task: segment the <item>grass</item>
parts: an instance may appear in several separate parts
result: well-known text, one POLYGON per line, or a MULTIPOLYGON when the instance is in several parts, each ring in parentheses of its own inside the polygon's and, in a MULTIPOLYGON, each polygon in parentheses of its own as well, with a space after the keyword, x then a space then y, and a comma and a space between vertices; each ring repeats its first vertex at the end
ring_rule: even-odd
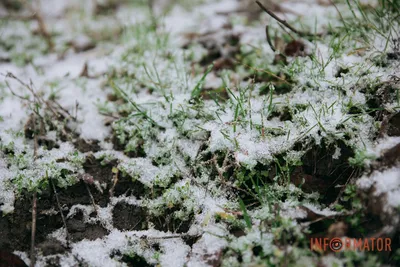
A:
MULTIPOLYGON (((378 130, 374 114, 378 111, 393 113, 398 110, 399 101, 398 90, 391 92, 380 108, 370 107, 367 98, 374 98, 378 87, 386 81, 393 67, 386 56, 392 48, 397 26, 398 6, 396 1, 381 2, 381 8, 372 9, 355 1, 347 0, 337 4, 339 26, 326 25, 327 35, 295 36, 310 48, 306 56, 288 57, 279 64, 274 63, 275 54, 269 50, 263 37, 251 45, 239 43, 240 51, 236 56, 234 68, 221 71, 213 64, 202 67, 198 44, 181 47, 163 28, 161 19, 155 19, 143 1, 133 3, 146 11, 147 20, 126 27, 117 42, 120 51, 112 55, 115 59, 106 75, 105 92, 112 92, 113 101, 105 100, 96 104, 98 111, 113 118, 111 132, 102 145, 118 147, 123 156, 102 149, 94 154, 104 163, 115 162, 114 171, 145 187, 138 203, 149 214, 143 219, 150 223, 155 218, 172 219, 174 231, 184 222, 188 221, 202 232, 215 236, 223 236, 214 229, 220 229, 227 238, 219 257, 223 265, 237 266, 254 263, 264 266, 293 266, 297 263, 308 265, 325 257, 309 250, 307 239, 315 228, 302 225, 302 220, 313 221, 301 212, 303 205, 312 205, 318 211, 340 207, 340 214, 336 217, 320 219, 328 226, 331 218, 340 220, 346 212, 358 212, 349 224, 356 233, 366 212, 357 196, 358 188, 351 182, 358 177, 351 175, 339 183, 335 180, 329 181, 331 190, 343 186, 343 196, 338 196, 335 207, 323 202, 323 189, 306 193, 307 186, 319 179, 322 185, 335 172, 321 174, 317 164, 309 161, 324 162, 325 157, 331 158, 329 164, 341 159, 339 167, 349 165, 361 173, 375 157, 367 151, 372 148, 378 130), (208 82, 215 77, 222 80, 211 100, 207 98, 208 82), (328 145, 336 149, 337 153, 311 158, 309 152, 327 149, 328 145), (393 106, 394 101, 397 106, 391 110, 386 109, 385 104, 393 106), (340 143, 344 143, 345 149, 338 148, 340 143)), ((51 153, 62 149, 50 150, 41 145, 41 163, 34 163, 32 145, 22 132, 5 132, 1 134, 0 149, 15 174, 9 182, 18 192, 48 189, 47 178, 51 177, 60 189, 76 183, 77 174, 83 172, 83 161, 89 155, 72 150, 68 154, 54 157, 51 153), (6 134, 10 134, 12 142, 6 142, 6 134), (23 148, 15 146, 19 142, 26 143, 23 148)), ((357 253, 335 256, 338 264, 373 264, 386 261, 378 255, 366 256, 357 253)), ((273 40, 281 40, 285 47, 291 40, 274 20, 270 24, 273 40)), ((53 80, 49 85, 48 99, 57 100, 64 85, 53 80)), ((80 77, 82 91, 90 92, 90 78, 80 77)), ((159 251, 147 260, 161 262, 166 251, 159 251)), ((35 53, 41 53, 33 36, 31 42, 22 46, 30 46, 35 53)), ((113 42, 108 31, 97 42, 113 42)), ((301 28, 301 20, 288 21, 301 28)), ((17 61, 28 56, 22 54, 12 58, 17 61)), ((16 43, 16 39, 9 38, 2 42, 16 43)), ((313 28, 305 22, 304 29, 313 28)), ((319 234, 327 234, 324 228, 319 234)), ((36 110, 39 115, 46 111, 36 110)), ((318 34, 316 22, 314 30, 318 34)))

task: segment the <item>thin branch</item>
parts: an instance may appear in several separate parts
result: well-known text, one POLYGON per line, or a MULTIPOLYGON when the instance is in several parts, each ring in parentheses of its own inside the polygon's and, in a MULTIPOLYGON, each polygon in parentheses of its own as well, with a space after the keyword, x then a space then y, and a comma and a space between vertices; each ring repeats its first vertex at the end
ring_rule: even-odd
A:
POLYGON ((269 25, 266 25, 265 31, 266 33, 266 39, 269 45, 273 52, 276 52, 276 50, 273 44, 272 43, 269 33, 269 25))
POLYGON ((38 22, 39 30, 39 32, 45 40, 47 44, 50 51, 54 51, 54 43, 52 39, 52 36, 47 29, 47 27, 45 23, 42 15, 39 11, 39 1, 41 0, 37 0, 37 8, 33 7, 33 5, 29 4, 27 0, 19 0, 33 13, 32 17, 38 22))
POLYGON ((20 100, 25 100, 31 103, 35 103, 35 102, 20 95, 19 95, 12 90, 8 82, 6 80, 5 82, 12 95, 14 95, 16 97, 22 99, 20 100))
POLYGON ((4 76, 7 78, 11 78, 15 80, 30 91, 34 97, 35 101, 36 101, 40 104, 43 104, 47 106, 47 107, 57 119, 61 116, 52 106, 39 95, 34 91, 33 87, 33 83, 34 82, 30 81, 30 85, 24 82, 13 74, 14 73, 9 72, 4 76))
MULTIPOLYGON (((257 0, 256 2, 261 9, 272 17, 276 20, 283 25, 288 28, 295 33, 301 36, 314 36, 315 34, 312 34, 307 32, 303 32, 298 30, 293 27, 287 22, 285 20, 281 19, 277 16, 271 11, 265 7, 262 3, 257 0)), ((321 34, 316 34, 318 35, 320 35, 321 34)))
POLYGON ((55 186, 52 180, 53 179, 49 179, 50 184, 51 183, 53 191, 55 195, 57 205, 63 222, 65 229, 66 234, 66 238, 67 246, 69 246, 69 234, 65 218, 63 213, 62 210, 58 196, 58 194, 56 190, 55 186))
POLYGON ((281 24, 278 24, 278 25, 285 33, 289 35, 289 36, 292 40, 296 40, 296 39, 290 31, 281 24))
POLYGON ((110 188, 109 193, 110 198, 114 196, 114 191, 115 187, 118 182, 118 177, 119 171, 117 168, 114 172, 114 167, 113 170, 113 176, 112 187, 110 188))
POLYGON ((34 158, 36 161, 37 156, 38 144, 38 134, 36 128, 36 120, 35 113, 32 114, 33 122, 33 126, 34 148, 34 158))
POLYGON ((324 216, 325 215, 318 214, 318 215, 322 216, 314 220, 305 222, 300 224, 300 226, 303 230, 304 229, 308 227, 312 224, 316 223, 323 220, 335 218, 341 216, 339 217, 344 217, 353 215, 356 212, 354 211, 349 211, 347 212, 343 212, 336 214, 324 216))
POLYGON ((36 94, 32 87, 32 80, 31 83, 30 81, 31 85, 28 85, 28 84, 24 82, 13 74, 14 73, 8 72, 7 73, 5 76, 7 78, 11 78, 15 80, 30 91, 34 97, 39 103, 43 103, 44 101, 40 96, 36 94))
MULTIPOLYGON (((51 103, 54 103, 57 107, 60 110, 64 112, 64 116, 69 118, 74 121, 77 121, 77 119, 74 115, 73 117, 68 110, 60 105, 56 100, 52 100, 51 103)), ((51 105, 47 102, 49 101, 46 101, 46 105, 51 105)))
POLYGON ((97 216, 99 213, 98 214, 98 209, 93 196, 87 183, 85 181, 84 183, 90 198, 95 211, 96 211, 97 216))
MULTIPOLYGON (((36 229, 37 209, 37 191, 35 187, 33 194, 32 207, 32 217, 31 240, 30 261, 30 266, 33 267, 35 266, 35 241, 36 229)), ((35 162, 37 158, 38 144, 38 136, 36 126, 36 120, 35 113, 33 113, 33 124, 34 144, 34 160, 35 162)), ((33 88, 31 91, 33 95, 34 93, 33 88)), ((36 101, 34 101, 35 107, 36 105, 36 101)))
POLYGON ((36 222, 37 204, 37 194, 36 189, 33 193, 32 213, 32 217, 31 236, 31 240, 30 259, 30 266, 33 267, 35 266, 35 242, 36 226, 36 222))

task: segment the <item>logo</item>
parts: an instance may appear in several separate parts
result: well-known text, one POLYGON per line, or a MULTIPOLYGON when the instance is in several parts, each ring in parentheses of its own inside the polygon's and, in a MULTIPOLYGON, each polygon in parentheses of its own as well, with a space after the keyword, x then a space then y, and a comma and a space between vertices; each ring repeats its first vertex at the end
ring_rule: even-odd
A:
POLYGON ((339 238, 332 238, 329 243, 329 246, 331 250, 335 252, 339 252, 343 247, 343 244, 341 239, 339 238))
POLYGON ((349 238, 345 237, 341 238, 335 237, 333 238, 310 238, 310 248, 312 251, 327 252, 325 251, 340 252, 345 250, 360 251, 379 251, 377 252, 386 251, 391 251, 391 238, 349 238))

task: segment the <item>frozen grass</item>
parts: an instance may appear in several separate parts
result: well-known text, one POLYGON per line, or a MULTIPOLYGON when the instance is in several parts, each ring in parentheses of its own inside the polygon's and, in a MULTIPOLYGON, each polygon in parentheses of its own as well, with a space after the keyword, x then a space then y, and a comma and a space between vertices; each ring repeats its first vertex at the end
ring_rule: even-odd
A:
MULTIPOLYGON (((127 179, 125 194, 110 197, 109 204, 74 205, 68 208, 67 221, 81 209, 87 225, 99 224, 108 231, 101 239, 76 241, 68 245, 65 226, 50 235, 71 249, 59 256, 59 265, 121 266, 130 262, 166 266, 251 266, 315 266, 324 262, 326 266, 396 264, 399 258, 359 252, 325 255, 309 251, 308 238, 314 234, 327 234, 333 219, 344 223, 352 230, 342 235, 369 235, 380 229, 371 229, 363 223, 371 213, 366 204, 368 197, 378 199, 381 224, 385 234, 394 238, 398 234, 399 172, 398 159, 380 165, 376 161, 398 144, 398 137, 386 137, 389 118, 399 111, 399 42, 398 3, 390 1, 334 1, 284 1, 275 12, 297 30, 298 34, 289 31, 265 13, 251 14, 235 1, 178 1, 174 3, 137 1, 101 1, 81 6, 77 1, 65 2, 53 15, 42 5, 55 50, 50 52, 45 36, 31 34, 36 22, 6 21, 1 30, 0 57, 5 59, 0 68, 3 77, 0 84, 0 209, 3 215, 15 212, 14 202, 20 197, 52 190, 49 184, 54 183, 59 191, 78 184, 87 177, 87 161, 98 160, 105 166, 112 165, 112 181, 102 181, 96 176, 84 181, 103 194, 127 179), (137 225, 128 230, 116 229, 112 214, 119 202, 144 209, 137 225), (81 142, 98 145, 93 153, 79 146, 81 142), (322 231, 314 233, 314 222, 328 222, 322 231), (265 39, 265 24, 268 28, 270 46, 265 39), (145 229, 131 230, 139 225, 146 225, 145 229), (93 212, 97 214, 94 219, 88 215, 93 212)), ((54 260, 54 256, 39 256, 36 265, 43 266, 54 260)), ((26 252, 16 252, 27 260, 26 252)))

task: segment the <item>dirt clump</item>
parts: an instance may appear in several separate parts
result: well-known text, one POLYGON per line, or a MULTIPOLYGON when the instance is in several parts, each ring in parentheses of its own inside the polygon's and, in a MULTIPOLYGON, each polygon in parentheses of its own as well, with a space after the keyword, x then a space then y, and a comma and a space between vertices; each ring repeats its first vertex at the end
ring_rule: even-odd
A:
POLYGON ((147 229, 146 212, 144 209, 139 206, 134 205, 130 205, 126 203, 118 203, 113 210, 113 226, 122 231, 127 230, 131 231, 132 230, 143 230, 147 229))

